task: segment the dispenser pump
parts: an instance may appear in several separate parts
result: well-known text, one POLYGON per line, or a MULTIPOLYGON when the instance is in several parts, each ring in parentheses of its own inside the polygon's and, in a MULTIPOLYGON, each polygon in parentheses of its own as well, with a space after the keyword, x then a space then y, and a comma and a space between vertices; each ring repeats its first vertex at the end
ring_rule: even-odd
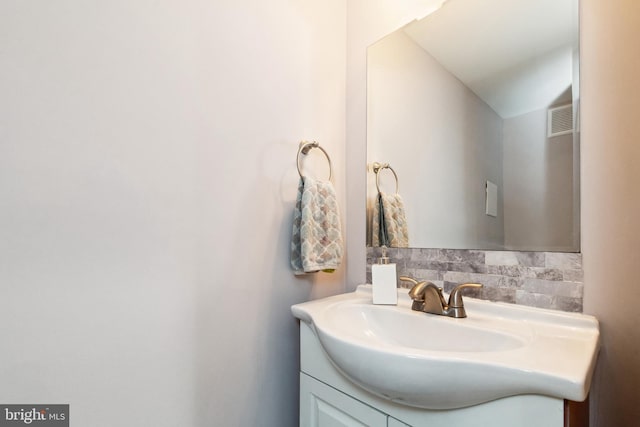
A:
POLYGON ((389 264, 390 259, 387 255, 387 247, 383 245, 382 247, 381 245, 381 257, 378 258, 378 264, 389 264))

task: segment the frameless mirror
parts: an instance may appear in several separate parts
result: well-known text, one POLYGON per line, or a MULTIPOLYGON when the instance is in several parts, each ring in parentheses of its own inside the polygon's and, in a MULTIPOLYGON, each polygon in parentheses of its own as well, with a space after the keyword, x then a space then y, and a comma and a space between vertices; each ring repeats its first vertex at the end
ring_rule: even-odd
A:
POLYGON ((367 83, 368 239, 379 230, 380 221, 371 219, 378 203, 374 162, 383 164, 376 174, 381 192, 396 193, 396 175, 399 193, 404 204, 409 247, 579 252, 579 156, 578 9, 577 0, 448 0, 435 12, 392 33, 368 48, 367 83))

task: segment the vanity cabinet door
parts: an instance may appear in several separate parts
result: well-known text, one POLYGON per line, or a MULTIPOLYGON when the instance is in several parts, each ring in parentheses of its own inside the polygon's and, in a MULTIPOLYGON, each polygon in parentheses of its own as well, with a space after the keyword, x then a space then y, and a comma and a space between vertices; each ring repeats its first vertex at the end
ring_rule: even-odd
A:
POLYGON ((305 374, 301 372, 300 377, 301 392, 300 397, 300 427, 387 427, 387 415, 374 409, 351 397, 305 374))
POLYGON ((394 418, 390 417, 388 419, 388 427, 412 427, 394 418))

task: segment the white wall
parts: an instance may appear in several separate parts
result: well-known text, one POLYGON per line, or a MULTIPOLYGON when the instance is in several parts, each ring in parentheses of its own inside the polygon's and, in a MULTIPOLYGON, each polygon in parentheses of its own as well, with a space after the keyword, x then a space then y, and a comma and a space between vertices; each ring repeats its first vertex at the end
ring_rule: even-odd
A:
MULTIPOLYGON (((485 184, 487 179, 498 185, 500 196, 503 192, 502 153, 502 119, 483 101, 400 29, 368 48, 367 101, 367 155, 369 164, 374 161, 390 163, 399 176, 400 192, 404 199, 411 247, 482 248, 503 248, 503 229, 502 196, 499 201, 497 218, 485 215, 485 184)), ((383 191, 394 192, 393 174, 383 173, 379 182, 384 182, 383 191)), ((371 172, 368 177, 369 205, 375 200, 375 180, 371 172)))
POLYGON ((71 424, 81 426, 297 426, 298 327, 288 308, 294 303, 343 290, 344 267, 335 274, 294 279, 289 267, 290 226, 297 181, 295 158, 298 139, 318 139, 332 156, 339 198, 346 204, 344 166, 345 121, 346 13, 344 0, 318 2, 273 0, 166 1, 5 1, 0 3, 0 330, 0 403, 71 403, 71 424))
POLYGON ((640 37, 640 4, 634 0, 614 0, 610 1, 582 0, 581 38, 582 172, 582 244, 585 280, 584 309, 600 319, 603 346, 600 356, 591 398, 592 409, 591 426, 598 427, 637 425, 640 418, 639 392, 640 376, 640 287, 638 283, 640 252, 640 192, 638 188, 640 181, 640 80, 640 58, 632 48, 640 37))
POLYGON ((504 225, 505 247, 510 250, 574 251, 573 172, 573 134, 568 134, 547 138, 547 108, 504 119, 504 225))

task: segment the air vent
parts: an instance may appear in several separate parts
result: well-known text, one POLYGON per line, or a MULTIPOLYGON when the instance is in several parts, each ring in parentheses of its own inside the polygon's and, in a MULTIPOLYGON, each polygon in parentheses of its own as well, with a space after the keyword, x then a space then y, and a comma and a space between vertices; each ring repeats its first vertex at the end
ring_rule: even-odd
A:
POLYGON ((562 106, 548 109, 548 132, 547 137, 553 137, 573 133, 573 117, 572 104, 562 106))

